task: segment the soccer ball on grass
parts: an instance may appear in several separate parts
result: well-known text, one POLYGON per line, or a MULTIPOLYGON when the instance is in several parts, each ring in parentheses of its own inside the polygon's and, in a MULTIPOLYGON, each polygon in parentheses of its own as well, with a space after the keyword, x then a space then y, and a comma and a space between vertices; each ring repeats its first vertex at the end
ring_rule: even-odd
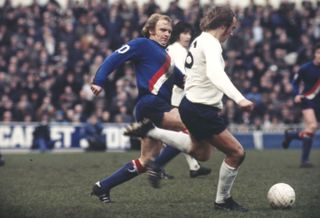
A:
POLYGON ((292 207, 294 205, 295 201, 295 192, 293 188, 289 185, 285 183, 276 183, 278 184, 274 184, 269 190, 267 196, 267 198, 270 204, 273 209, 288 209, 292 207))

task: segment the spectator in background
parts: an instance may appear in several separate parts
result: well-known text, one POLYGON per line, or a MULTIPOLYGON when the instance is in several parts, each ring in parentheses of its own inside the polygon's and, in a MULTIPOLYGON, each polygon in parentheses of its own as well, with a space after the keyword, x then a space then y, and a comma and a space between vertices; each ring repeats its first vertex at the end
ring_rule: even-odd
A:
POLYGON ((286 150, 289 146, 292 140, 297 139, 302 141, 302 151, 301 162, 300 167, 305 168, 313 167, 313 164, 309 160, 310 153, 312 146, 313 138, 316 131, 318 127, 318 123, 320 120, 320 42, 314 46, 314 56, 313 60, 303 65, 295 76, 293 82, 293 88, 295 96, 294 98, 294 102, 301 105, 302 113, 304 120, 305 125, 305 129, 301 130, 302 131, 289 129, 285 131, 285 136, 282 145, 286 150), (301 85, 303 84, 304 89, 301 92, 301 85))
POLYGON ((184 15, 184 11, 179 5, 179 0, 175 0, 171 1, 167 10, 166 14, 171 17, 174 21, 183 21, 185 19, 184 15))
POLYGON ((105 137, 103 134, 103 127, 102 123, 98 120, 98 117, 94 114, 92 114, 84 125, 81 131, 81 136, 86 139, 89 145, 87 149, 85 150, 90 151, 104 151, 106 148, 106 142, 105 137))
POLYGON ((9 110, 7 110, 3 112, 2 121, 4 124, 11 124, 9 123, 13 121, 12 118, 12 112, 9 110))
POLYGON ((144 4, 144 12, 148 17, 153 14, 155 13, 159 13, 161 12, 160 9, 159 5, 154 1, 156 0, 149 0, 148 2, 144 4))
POLYGON ((50 132, 49 123, 49 119, 48 115, 44 114, 46 115, 42 115, 41 122, 38 126, 34 129, 33 134, 32 149, 39 149, 41 153, 42 152, 45 152, 54 148, 54 145, 56 141, 51 139, 50 132))

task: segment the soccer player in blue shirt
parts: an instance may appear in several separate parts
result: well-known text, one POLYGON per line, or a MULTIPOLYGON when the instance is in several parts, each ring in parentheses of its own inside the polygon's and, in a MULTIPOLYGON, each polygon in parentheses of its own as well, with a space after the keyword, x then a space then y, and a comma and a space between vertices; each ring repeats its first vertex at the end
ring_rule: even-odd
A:
MULTIPOLYGON (((139 94, 135 108, 135 116, 138 121, 148 118, 152 120, 157 126, 167 129, 178 131, 186 129, 180 118, 178 109, 171 106, 171 97, 172 89, 174 84, 180 87, 184 86, 184 75, 171 63, 171 59, 165 49, 169 41, 172 30, 172 21, 170 17, 158 14, 153 14, 147 21, 143 28, 142 32, 145 37, 138 38, 130 41, 106 58, 98 70, 91 86, 93 92, 96 96, 101 92, 108 76, 118 67, 126 61, 132 61, 135 68, 136 77, 139 94)), ((141 140, 141 154, 140 158, 130 161, 111 175, 97 182, 93 187, 92 194, 97 196, 102 202, 107 203, 111 202, 110 195, 110 189, 137 176, 141 173, 145 172, 147 164, 153 158, 158 155, 162 146, 162 142, 151 138, 146 137, 141 140)), ((165 149, 161 154, 163 158, 162 162, 167 162, 178 154, 178 150, 167 146, 168 150, 165 149)))
POLYGON ((288 148, 292 140, 297 139, 302 141, 302 151, 301 162, 300 167, 305 168, 313 167, 313 165, 309 160, 310 153, 312 145, 313 138, 316 131, 318 127, 318 123, 320 119, 320 43, 315 45, 314 52, 314 56, 313 60, 308 62, 301 66, 298 72, 295 76, 292 83, 295 96, 293 101, 298 104, 301 104, 303 117, 305 125, 305 129, 301 130, 302 131, 289 129, 285 131, 285 136, 282 145, 284 149, 288 148), (303 91, 300 89, 302 84, 304 85, 303 91))

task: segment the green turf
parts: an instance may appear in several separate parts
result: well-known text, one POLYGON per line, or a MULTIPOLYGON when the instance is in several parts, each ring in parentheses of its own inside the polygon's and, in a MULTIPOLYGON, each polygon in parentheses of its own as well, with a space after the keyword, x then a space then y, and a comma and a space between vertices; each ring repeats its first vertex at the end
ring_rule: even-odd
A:
POLYGON ((316 167, 312 169, 298 169, 300 150, 267 150, 265 151, 248 151, 246 160, 242 166, 233 189, 233 197, 243 204, 249 207, 250 211, 244 214, 216 211, 212 208, 215 194, 219 168, 223 155, 219 153, 214 154, 210 161, 202 164, 210 167, 214 170, 209 176, 200 178, 190 179, 186 162, 183 156, 179 156, 166 167, 167 171, 175 176, 175 180, 163 180, 161 189, 157 190, 150 187, 145 175, 136 178, 112 190, 111 195, 114 203, 106 205, 102 204, 95 198, 89 196, 93 182, 111 173, 128 161, 138 156, 139 152, 113 153, 85 153, 63 154, 5 154, 6 165, 0 168, 0 218, 14 218, 26 217, 39 218, 68 218, 131 217, 147 218, 156 217, 250 217, 254 218, 263 217, 297 217, 301 218, 320 217, 320 150, 313 150, 311 157, 316 167), (267 203, 266 196, 269 187, 278 182, 285 182, 293 186, 296 192, 296 203, 291 210, 272 210, 267 203))

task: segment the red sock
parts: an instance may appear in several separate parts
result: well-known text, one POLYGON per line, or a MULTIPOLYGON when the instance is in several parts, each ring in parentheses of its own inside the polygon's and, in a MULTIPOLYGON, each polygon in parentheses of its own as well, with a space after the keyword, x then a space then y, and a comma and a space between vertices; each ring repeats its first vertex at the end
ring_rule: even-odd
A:
POLYGON ((302 130, 304 131, 299 132, 299 138, 303 139, 303 138, 307 137, 312 138, 314 135, 314 133, 306 131, 302 130))
POLYGON ((138 173, 138 174, 146 172, 146 168, 143 166, 139 160, 140 159, 135 159, 137 160, 132 160, 132 162, 134 166, 138 173))

